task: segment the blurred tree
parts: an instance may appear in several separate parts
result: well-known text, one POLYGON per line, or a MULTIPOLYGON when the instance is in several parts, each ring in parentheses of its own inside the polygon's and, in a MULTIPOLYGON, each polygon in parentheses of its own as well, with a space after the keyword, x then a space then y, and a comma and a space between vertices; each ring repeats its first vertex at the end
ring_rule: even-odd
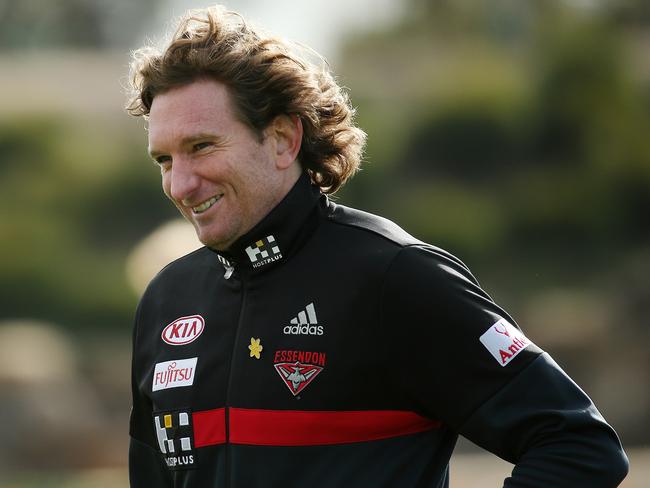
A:
POLYGON ((26 316, 57 322, 69 327, 115 326, 120 323, 125 331, 130 327, 136 298, 126 283, 124 268, 125 255, 133 244, 153 230, 158 224, 176 215, 175 209, 160 196, 158 170, 147 163, 140 132, 133 131, 133 125, 94 119, 92 125, 83 120, 44 115, 39 117, 15 117, 0 121, 0 238, 0 308, 4 317, 26 316))
POLYGON ((376 32, 354 39, 348 47, 345 68, 364 125, 370 133, 368 159, 382 192, 365 191, 365 183, 355 180, 347 191, 355 204, 389 214, 400 222, 409 222, 422 238, 442 243, 480 263, 495 251, 526 260, 555 258, 558 271, 579 258, 585 263, 613 250, 620 254, 643 245, 650 233, 643 220, 650 204, 650 147, 645 136, 650 129, 649 81, 640 77, 628 46, 629 35, 611 16, 605 4, 591 7, 559 1, 521 2, 502 0, 487 4, 468 1, 414 1, 410 16, 386 32, 376 32), (439 213, 449 213, 452 209, 466 209, 450 221, 439 213), (576 242, 590 242, 586 249, 576 242))
POLYGON ((605 2, 607 14, 616 21, 621 23, 626 26, 641 29, 650 26, 650 3, 646 0, 608 0, 605 2))
POLYGON ((160 0, 141 0, 134 2, 127 0, 59 0, 52 2, 37 0, 0 0, 0 50, 16 50, 28 48, 57 48, 67 47, 90 48, 127 47, 139 38, 140 25, 160 0))

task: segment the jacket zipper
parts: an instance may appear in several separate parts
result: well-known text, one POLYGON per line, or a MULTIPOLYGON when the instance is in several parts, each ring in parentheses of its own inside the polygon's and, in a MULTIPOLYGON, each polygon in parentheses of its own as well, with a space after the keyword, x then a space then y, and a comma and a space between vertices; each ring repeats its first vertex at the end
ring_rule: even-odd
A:
POLYGON ((242 295, 238 320, 233 348, 231 355, 227 387, 225 401, 225 431, 226 435, 225 454, 225 467, 226 487, 231 487, 230 444, 230 410, 229 403, 235 359, 239 343, 245 309, 247 294, 246 282, 240 274, 242 286, 242 295))

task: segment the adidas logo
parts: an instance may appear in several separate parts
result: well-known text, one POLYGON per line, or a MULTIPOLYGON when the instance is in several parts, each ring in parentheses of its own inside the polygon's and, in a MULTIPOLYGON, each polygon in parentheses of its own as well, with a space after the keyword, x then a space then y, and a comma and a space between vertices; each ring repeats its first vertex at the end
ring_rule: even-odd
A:
POLYGON ((324 329, 322 325, 318 325, 316 314, 313 302, 305 306, 305 310, 301 311, 297 316, 291 319, 290 324, 284 327, 283 332, 286 335, 316 335, 320 336, 324 334, 324 329))

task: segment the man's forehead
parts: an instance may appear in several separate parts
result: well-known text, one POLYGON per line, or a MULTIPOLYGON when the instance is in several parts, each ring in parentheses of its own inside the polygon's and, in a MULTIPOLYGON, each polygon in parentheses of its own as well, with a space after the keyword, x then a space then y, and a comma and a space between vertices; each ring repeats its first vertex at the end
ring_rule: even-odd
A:
POLYGON ((178 141, 193 137, 199 134, 211 134, 216 135, 223 134, 235 120, 231 109, 229 93, 221 83, 210 81, 198 81, 190 84, 169 90, 156 96, 153 101, 148 119, 148 134, 150 149, 156 151, 155 146, 171 141, 178 141))
POLYGON ((187 83, 172 87, 157 94, 153 99, 152 104, 152 108, 156 101, 166 100, 169 104, 176 100, 185 100, 183 101, 203 99, 199 104, 203 103, 205 99, 224 101, 229 99, 230 95, 230 91, 226 85, 216 80, 205 78, 201 78, 187 83))
POLYGON ((210 80, 200 80, 192 83, 171 89, 159 94, 153 99, 149 115, 149 127, 165 122, 177 120, 187 124, 195 124, 205 121, 215 121, 231 117, 233 113, 230 93, 223 84, 210 80))
POLYGON ((160 118, 149 118, 147 125, 147 131, 150 142, 163 138, 184 139, 195 135, 198 133, 211 134, 215 134, 223 133, 226 128, 223 118, 219 117, 213 112, 204 112, 196 111, 194 112, 175 112, 160 118))

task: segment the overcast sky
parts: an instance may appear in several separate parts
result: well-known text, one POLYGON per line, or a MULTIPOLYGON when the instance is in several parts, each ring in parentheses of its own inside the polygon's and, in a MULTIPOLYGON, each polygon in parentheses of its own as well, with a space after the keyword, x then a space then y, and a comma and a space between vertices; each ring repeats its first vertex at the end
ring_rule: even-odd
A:
MULTIPOLYGON (((221 2, 228 8, 242 14, 248 19, 276 34, 306 44, 325 56, 331 61, 335 61, 340 42, 346 34, 358 29, 362 30, 384 25, 391 24, 394 18, 399 16, 402 8, 402 0, 229 0, 221 2)), ((179 16, 187 9, 202 7, 213 4, 208 0, 162 0, 160 8, 152 20, 153 27, 149 28, 150 34, 157 37, 161 34, 161 25, 166 25, 171 18, 179 16)))

